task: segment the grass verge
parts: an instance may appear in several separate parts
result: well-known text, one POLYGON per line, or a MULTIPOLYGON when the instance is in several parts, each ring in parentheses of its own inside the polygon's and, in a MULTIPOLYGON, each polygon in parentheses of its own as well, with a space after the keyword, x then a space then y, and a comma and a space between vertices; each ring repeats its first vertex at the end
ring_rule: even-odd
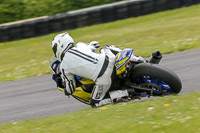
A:
POLYGON ((17 133, 36 132, 57 132, 90 133, 110 133, 114 132, 137 133, 145 133, 143 132, 152 133, 199 133, 200 131, 199 122, 200 124, 200 92, 194 92, 186 95, 176 96, 168 96, 147 101, 132 102, 128 103, 114 105, 110 105, 99 108, 86 109, 63 115, 54 117, 44 118, 31 120, 27 120, 19 122, 14 122, 0 125, 0 132, 13 133, 13 132, 17 133))
MULTIPOLYGON (((131 18, 124 20, 104 24, 81 28, 73 30, 68 31, 74 38, 75 42, 87 42, 95 40, 100 42, 102 45, 115 45, 123 49, 128 47, 134 49, 134 53, 146 57, 150 55, 153 51, 158 50, 164 53, 168 53, 185 50, 189 49, 200 48, 200 31, 198 27, 200 27, 200 15, 197 13, 200 12, 200 5, 196 5, 189 7, 180 9, 157 13, 150 15, 140 17, 136 18, 131 18)), ((0 70, 0 82, 19 79, 34 76, 46 74, 51 73, 48 65, 48 61, 52 54, 51 46, 51 42, 54 36, 59 33, 55 33, 45 36, 39 37, 17 41, 2 43, 0 43, 0 57, 1 61, 0 70)))

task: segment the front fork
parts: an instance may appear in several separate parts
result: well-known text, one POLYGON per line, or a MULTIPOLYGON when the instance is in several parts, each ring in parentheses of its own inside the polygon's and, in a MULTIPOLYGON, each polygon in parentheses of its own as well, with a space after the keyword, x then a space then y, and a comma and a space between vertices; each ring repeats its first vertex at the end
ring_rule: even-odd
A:
POLYGON ((129 82, 124 83, 127 85, 125 86, 127 86, 134 89, 135 93, 135 96, 132 97, 135 99, 140 99, 140 97, 144 97, 148 96, 150 99, 150 95, 151 97, 153 93, 153 89, 148 88, 144 86, 139 85, 129 82), (145 91, 145 95, 144 93, 145 91), (134 98, 135 97, 137 98, 134 98))
MULTIPOLYGON (((135 90, 135 94, 136 98, 138 96, 140 96, 136 99, 140 99, 142 91, 143 92, 147 93, 144 95, 149 97, 153 95, 153 89, 151 89, 147 87, 135 84, 130 82, 126 82, 125 85, 134 89, 135 90)), ((148 62, 154 64, 159 64, 159 63, 162 58, 162 53, 161 55, 160 51, 154 51, 151 56, 148 62)), ((140 61, 138 57, 134 57, 137 58, 138 62, 140 61)), ((130 66, 131 69, 133 66, 130 66)), ((127 76, 127 72, 125 75, 127 76)), ((141 61, 142 63, 142 60, 141 61)))

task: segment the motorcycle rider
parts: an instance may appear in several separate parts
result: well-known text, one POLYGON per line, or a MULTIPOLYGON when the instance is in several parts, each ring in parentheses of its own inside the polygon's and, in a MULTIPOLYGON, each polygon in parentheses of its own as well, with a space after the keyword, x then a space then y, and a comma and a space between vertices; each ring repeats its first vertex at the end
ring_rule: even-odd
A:
POLYGON ((55 57, 62 63, 58 66, 54 65, 60 73, 60 74, 55 76, 55 81, 59 81, 58 86, 64 87, 64 91, 65 95, 71 95, 75 92, 76 86, 75 82, 74 75, 77 75, 94 81, 95 83, 90 100, 90 105, 98 107, 107 104, 112 103, 114 99, 115 100, 121 97, 127 96, 129 95, 127 90, 120 91, 110 92, 108 97, 105 97, 110 87, 112 82, 111 77, 111 75, 113 71, 115 60, 115 55, 111 52, 109 48, 107 48, 101 49, 101 53, 95 53, 94 50, 96 50, 100 45, 99 43, 95 41, 90 43, 89 45, 85 43, 77 43, 77 45, 74 44, 74 41, 71 36, 67 33, 61 33, 63 34, 59 34, 53 39, 52 43, 52 47, 55 57))

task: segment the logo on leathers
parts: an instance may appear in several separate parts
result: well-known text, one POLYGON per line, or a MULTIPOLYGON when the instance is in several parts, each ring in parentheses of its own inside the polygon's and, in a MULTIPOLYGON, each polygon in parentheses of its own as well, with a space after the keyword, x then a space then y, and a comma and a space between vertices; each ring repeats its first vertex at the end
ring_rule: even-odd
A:
POLYGON ((103 86, 98 86, 98 91, 96 95, 95 99, 99 99, 101 96, 103 92, 103 86))

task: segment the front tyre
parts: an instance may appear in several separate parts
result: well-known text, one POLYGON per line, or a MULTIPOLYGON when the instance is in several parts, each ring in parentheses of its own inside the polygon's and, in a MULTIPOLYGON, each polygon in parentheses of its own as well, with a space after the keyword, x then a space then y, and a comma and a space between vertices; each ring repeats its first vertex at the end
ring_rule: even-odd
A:
POLYGON ((132 69, 130 77, 132 82, 135 82, 133 83, 144 85, 149 88, 155 89, 157 94, 160 95, 162 95, 164 90, 169 92, 170 93, 178 94, 181 90, 182 86, 180 78, 173 72, 170 70, 166 68, 156 64, 144 63, 142 63, 137 65, 132 69), (167 86, 169 87, 166 87, 167 86))

